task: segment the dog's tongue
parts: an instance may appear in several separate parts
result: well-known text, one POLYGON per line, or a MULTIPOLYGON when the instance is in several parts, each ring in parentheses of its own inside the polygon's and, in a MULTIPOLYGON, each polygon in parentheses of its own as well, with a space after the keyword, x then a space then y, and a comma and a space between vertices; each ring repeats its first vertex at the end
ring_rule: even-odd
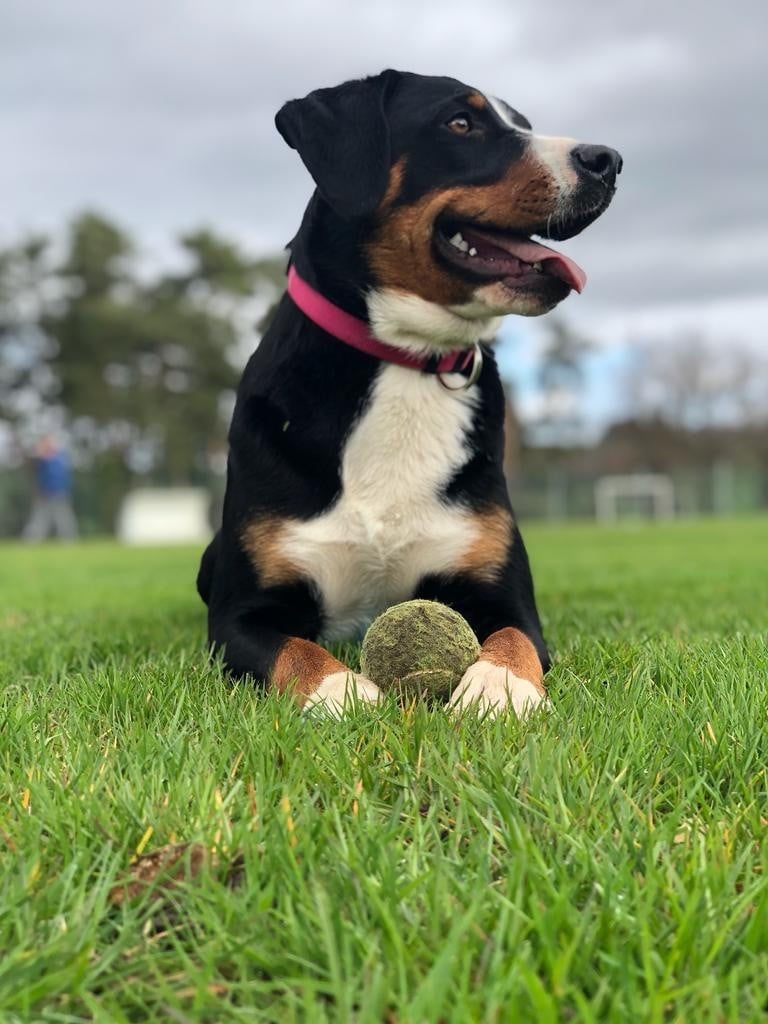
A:
POLYGON ((541 262, 546 272, 561 279, 580 294, 586 283, 587 277, 585 271, 571 259, 556 251, 539 243, 528 240, 517 240, 505 238, 500 247, 511 255, 524 262, 531 264, 537 262, 541 262))
POLYGON ((502 235, 490 234, 480 231, 464 229, 464 236, 471 244, 474 242, 481 256, 493 248, 527 264, 541 262, 545 272, 561 279, 580 294, 588 281, 586 273, 577 263, 564 255, 548 247, 536 242, 502 235))

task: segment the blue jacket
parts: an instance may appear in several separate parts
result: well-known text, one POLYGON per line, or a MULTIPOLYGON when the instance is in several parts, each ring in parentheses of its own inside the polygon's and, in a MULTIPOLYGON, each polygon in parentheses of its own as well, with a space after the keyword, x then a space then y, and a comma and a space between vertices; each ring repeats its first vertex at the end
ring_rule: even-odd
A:
POLYGON ((37 466, 37 483, 39 491, 44 497, 59 497, 68 495, 71 490, 71 469, 68 457, 64 452, 58 452, 53 455, 38 459, 37 466))

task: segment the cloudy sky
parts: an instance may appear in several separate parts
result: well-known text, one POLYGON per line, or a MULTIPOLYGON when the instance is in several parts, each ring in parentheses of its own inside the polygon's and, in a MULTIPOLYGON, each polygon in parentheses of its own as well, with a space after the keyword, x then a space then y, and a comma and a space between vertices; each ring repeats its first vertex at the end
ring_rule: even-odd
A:
MULTIPOLYGON (((292 235, 311 186, 296 155, 285 146, 273 127, 273 114, 285 99, 387 66, 453 76, 505 99, 529 116, 537 130, 611 144, 626 158, 619 191, 610 212, 583 236, 561 246, 584 266, 590 278, 585 295, 568 300, 567 313, 607 347, 646 333, 663 336, 692 327, 768 341, 768 59, 768 7, 763 0, 644 1, 502 0, 286 0, 268 4, 255 0, 133 0, 129 5, 85 0, 6 0, 0 7, 0 244, 27 228, 54 229, 84 205, 113 214, 138 235, 146 260, 170 260, 174 231, 210 222, 258 251, 276 250, 292 235)), ((536 337, 536 328, 516 321, 508 338, 536 337)))

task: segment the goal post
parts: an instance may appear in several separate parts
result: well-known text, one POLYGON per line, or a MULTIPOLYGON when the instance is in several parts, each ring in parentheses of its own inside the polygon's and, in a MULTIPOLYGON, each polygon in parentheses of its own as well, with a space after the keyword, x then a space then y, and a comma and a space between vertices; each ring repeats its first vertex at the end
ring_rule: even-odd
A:
POLYGON ((615 522, 627 515, 635 517, 648 517, 660 520, 675 518, 675 491, 673 482, 668 476, 661 474, 630 474, 604 476, 597 480, 595 487, 595 511, 597 520, 601 522, 615 522))

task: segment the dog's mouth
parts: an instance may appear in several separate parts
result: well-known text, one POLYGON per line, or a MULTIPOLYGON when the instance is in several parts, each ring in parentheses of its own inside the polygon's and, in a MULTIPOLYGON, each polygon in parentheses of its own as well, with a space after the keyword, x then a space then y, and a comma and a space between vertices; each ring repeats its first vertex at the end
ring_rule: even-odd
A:
POLYGON ((570 258, 532 239, 493 227, 447 218, 436 225, 434 240, 439 254, 453 266, 467 274, 479 279, 501 281, 509 288, 526 288, 550 284, 554 279, 562 282, 570 289, 580 293, 586 284, 586 273, 570 258))

